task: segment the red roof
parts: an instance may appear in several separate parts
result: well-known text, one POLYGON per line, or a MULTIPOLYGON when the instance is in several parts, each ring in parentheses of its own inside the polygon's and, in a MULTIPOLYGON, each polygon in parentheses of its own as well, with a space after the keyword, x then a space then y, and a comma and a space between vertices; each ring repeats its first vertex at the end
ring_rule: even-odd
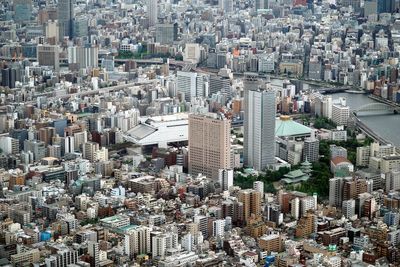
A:
POLYGON ((293 6, 298 6, 299 5, 306 6, 307 4, 307 0, 294 0, 293 2, 293 6))
POLYGON ((348 163, 352 164, 351 163, 347 158, 339 156, 336 157, 331 160, 331 161, 335 166, 341 163, 348 163))

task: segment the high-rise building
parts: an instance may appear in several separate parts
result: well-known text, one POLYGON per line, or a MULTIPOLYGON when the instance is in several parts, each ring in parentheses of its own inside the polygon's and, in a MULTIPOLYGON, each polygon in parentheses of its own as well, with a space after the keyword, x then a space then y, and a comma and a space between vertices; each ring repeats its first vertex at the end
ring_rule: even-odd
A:
POLYGON ((147 8, 148 22, 150 27, 153 26, 155 26, 157 23, 158 17, 157 19, 158 13, 158 7, 157 0, 147 0, 147 8))
POLYGON ((301 238, 307 237, 313 233, 315 233, 317 229, 317 216, 312 212, 308 212, 308 213, 301 217, 297 224, 295 236, 298 237, 303 237, 301 238))
POLYGON ((359 5, 361 5, 360 0, 341 0, 341 5, 345 7, 347 7, 351 6, 354 10, 356 12, 360 11, 361 6, 359 5))
POLYGON ((178 234, 173 232, 168 232, 166 233, 159 233, 153 236, 152 237, 152 243, 151 241, 152 247, 151 251, 152 253, 152 257, 159 257, 163 258, 166 254, 168 249, 176 249, 179 243, 178 242, 178 234))
POLYGON ((70 46, 72 47, 68 47, 68 63, 71 64, 79 64, 79 68, 94 68, 98 66, 98 47, 96 46, 70 46))
POLYGON ((17 73, 17 69, 13 68, 6 68, 1 70, 1 86, 12 88, 15 88, 16 77, 17 73))
POLYGON ((59 0, 58 3, 58 20, 63 30, 62 33, 63 36, 68 36, 70 39, 73 38, 73 25, 74 11, 74 7, 73 0, 59 0))
POLYGON ((198 115, 194 114, 189 115, 189 172, 193 175, 197 175, 201 173, 212 179, 217 180, 219 176, 219 169, 230 169, 230 134, 231 122, 221 114, 215 114, 210 113, 198 115))
POLYGON ((225 221, 224 219, 221 219, 213 221, 213 235, 214 237, 223 236, 225 231, 225 221))
POLYGON ((233 169, 220 169, 219 172, 219 176, 218 178, 222 191, 226 191, 227 190, 232 186, 233 186, 234 173, 233 169))
POLYGON ((73 20, 73 24, 72 33, 74 38, 79 37, 83 37, 88 36, 88 28, 89 30, 88 24, 89 20, 87 16, 78 16, 80 17, 75 17, 73 20))
POLYGON ((74 153, 75 152, 74 143, 75 143, 74 138, 73 136, 68 136, 63 139, 62 154, 63 155, 70 153, 74 153))
POLYGON ((46 22, 45 27, 45 34, 46 38, 50 43, 50 40, 54 40, 54 43, 51 44, 56 44, 56 42, 60 41, 60 26, 58 21, 52 21, 50 20, 46 22))
POLYGON ((386 192, 395 191, 400 190, 400 171, 396 171, 392 170, 385 175, 386 177, 385 182, 386 180, 386 192))
POLYGON ((229 13, 233 12, 233 0, 219 0, 218 2, 219 8, 225 12, 225 13, 229 13))
POLYGON ((11 137, 19 140, 19 149, 20 151, 23 150, 24 146, 24 141, 28 139, 28 131, 25 129, 13 129, 10 131, 10 135, 11 137))
POLYGON ((399 225, 400 219, 400 214, 398 212, 390 211, 386 213, 385 212, 384 218, 384 222, 388 225, 386 226, 391 226, 393 225, 397 227, 399 225))
POLYGON ((269 0, 256 0, 255 3, 255 8, 256 10, 263 9, 267 9, 269 8, 268 1, 269 0))
POLYGON ((189 72, 177 71, 177 88, 178 92, 183 93, 186 101, 190 102, 192 98, 197 97, 204 97, 208 95, 208 76, 206 75, 193 72, 189 72))
POLYGON ((396 2, 396 0, 376 0, 377 2, 377 13, 391 13, 395 12, 396 2))
POLYGON ((355 199, 359 194, 364 193, 368 191, 368 184, 366 180, 364 179, 353 179, 349 178, 351 179, 346 179, 346 180, 343 185, 343 192, 342 199, 344 200, 355 199))
POLYGON ((151 252, 150 233, 151 229, 149 227, 143 226, 139 226, 129 230, 127 234, 125 234, 125 252, 129 257, 133 257, 134 255, 143 254, 147 254, 151 252))
POLYGON ((184 61, 189 61, 193 63, 198 63, 201 57, 201 48, 199 44, 197 43, 187 43, 185 44, 184 55, 184 61))
MULTIPOLYGON (((396 10, 396 0, 365 0, 364 3, 364 16, 367 16, 372 14, 391 13, 395 12, 396 10)), ((356 0, 352 0, 351 2, 356 2, 356 0)))
POLYGON ((342 202, 343 186, 343 178, 341 177, 334 177, 329 180, 329 205, 334 206, 340 206, 342 202))
POLYGON ((90 160, 90 161, 94 161, 95 157, 95 152, 99 150, 99 144, 94 142, 87 142, 84 144, 83 153, 83 158, 90 160))
POLYGON ((38 45, 37 50, 37 59, 39 63, 39 65, 46 66, 50 66, 54 68, 54 70, 58 72, 60 64, 59 59, 59 47, 56 45, 50 45, 44 44, 46 45, 38 45))
POLYGON ((211 96, 219 92, 224 95, 231 97, 231 82, 229 78, 215 75, 210 75, 209 82, 209 93, 208 91, 209 96, 211 96))
POLYGON ((275 100, 276 96, 275 91, 268 88, 266 85, 260 87, 258 75, 247 73, 244 82, 244 104, 245 108, 244 119, 244 164, 258 170, 263 170, 270 165, 275 163, 275 128, 276 106, 275 100))
POLYGON ((317 199, 313 196, 308 196, 300 199, 300 210, 301 210, 300 214, 305 215, 308 211, 312 210, 316 210, 317 206, 317 199))
POLYGON ((300 215, 300 199, 297 197, 295 198, 290 201, 291 207, 291 214, 296 220, 299 219, 300 215))
POLYGON ((264 194, 264 182, 260 181, 255 181, 253 184, 253 189, 259 192, 260 192, 261 196, 265 195, 264 194))
POLYGON ((342 125, 346 126, 350 115, 350 110, 349 106, 347 106, 345 98, 341 98, 340 97, 339 102, 335 102, 332 106, 332 121, 336 123, 338 125, 342 125))
POLYGON ((38 138, 39 140, 44 142, 46 146, 53 143, 53 137, 57 136, 56 135, 56 129, 53 127, 42 127, 44 128, 40 128, 38 132, 38 138))
POLYGON ((264 214, 267 221, 273 222, 277 225, 280 225, 283 221, 283 214, 281 211, 281 206, 275 203, 269 203, 265 206, 264 210, 264 214))
POLYGON ((315 135, 312 132, 311 137, 305 139, 304 141, 303 156, 303 160, 307 160, 310 162, 315 162, 319 160, 319 141, 316 137, 315 139, 315 135))
POLYGON ((193 218, 194 224, 190 225, 190 229, 189 230, 192 234, 196 234, 198 230, 200 232, 201 232, 203 236, 205 239, 208 238, 209 234, 208 233, 208 217, 203 215, 197 215, 193 218))
POLYGON ((343 148, 344 147, 334 145, 330 145, 330 149, 331 159, 332 159, 336 157, 340 157, 347 158, 347 149, 343 148))
POLYGON ((342 214, 348 219, 352 218, 355 214, 355 206, 356 204, 354 199, 350 199, 342 202, 342 214))
POLYGON ((260 208, 261 202, 261 193, 252 189, 245 189, 247 190, 243 190, 239 191, 239 193, 238 197, 239 201, 243 203, 243 216, 245 221, 247 222, 252 215, 256 216, 260 215, 261 211, 261 206, 260 208))
POLYGON ((99 244, 95 241, 88 241, 88 253, 91 257, 91 267, 95 267, 99 266, 100 261, 99 256, 100 258, 99 244))
POLYGON ((161 44, 171 44, 177 39, 178 29, 178 24, 176 23, 172 24, 157 24, 156 27, 156 42, 160 43, 161 44))
POLYGON ((30 0, 15 0, 13 1, 14 15, 14 21, 19 22, 21 22, 30 21, 32 13, 32 1, 30 0))
POLYGON ((38 248, 33 248, 35 249, 29 249, 20 251, 20 252, 13 255, 11 255, 11 265, 14 266, 28 266, 31 264, 33 264, 39 262, 40 258, 40 252, 38 248))
POLYGON ((42 159, 46 154, 46 147, 45 143, 41 141, 31 140, 25 140, 24 143, 24 151, 33 153, 34 161, 42 159))
POLYGON ((52 247, 52 251, 54 249, 58 252, 55 254, 53 254, 46 258, 45 261, 46 266, 63 266, 74 265, 78 260, 78 251, 64 247, 59 246, 61 247, 52 247))

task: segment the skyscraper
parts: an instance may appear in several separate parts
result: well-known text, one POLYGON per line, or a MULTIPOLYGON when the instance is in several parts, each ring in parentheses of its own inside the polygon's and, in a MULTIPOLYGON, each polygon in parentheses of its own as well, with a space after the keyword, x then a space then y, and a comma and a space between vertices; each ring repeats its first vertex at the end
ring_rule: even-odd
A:
POLYGON ((91 261, 92 264, 90 265, 95 267, 99 266, 99 258, 100 256, 99 245, 97 242, 93 241, 89 241, 88 244, 88 253, 91 257, 92 258, 91 261))
POLYGON ((394 0, 377 0, 377 9, 378 13, 393 13, 395 10, 396 1, 394 0))
POLYGON ((227 13, 233 12, 233 0, 219 0, 218 3, 220 9, 227 13))
POLYGON ((147 0, 147 7, 148 19, 149 25, 150 27, 156 25, 157 23, 157 19, 158 9, 157 0, 147 0))
POLYGON ((319 160, 319 141, 315 136, 314 132, 312 132, 311 135, 311 137, 306 138, 304 141, 303 155, 303 159, 304 161, 307 160, 310 162, 315 162, 319 160))
POLYGON ((233 175, 234 177, 233 169, 220 169, 219 172, 219 182, 222 190, 224 191, 229 189, 229 187, 233 186, 233 175))
POLYGON ((261 211, 261 206, 260 208, 261 202, 261 193, 258 191, 251 189, 245 189, 247 190, 243 190, 239 191, 239 193, 238 197, 239 201, 243 203, 243 216, 245 221, 247 222, 247 221, 252 215, 256 216, 260 215, 261 211))
POLYGON ((224 229, 225 227, 225 221, 224 219, 221 219, 213 221, 213 236, 217 237, 219 236, 223 236, 225 231, 224 229))
POLYGON ((93 46, 87 45, 85 46, 72 46, 68 47, 68 63, 71 64, 79 64, 80 69, 81 68, 86 68, 97 67, 98 65, 98 47, 94 45, 93 46))
POLYGON ((192 98, 197 97, 204 97, 208 95, 208 76, 204 74, 194 73, 196 72, 191 72, 177 71, 177 90, 184 94, 185 100, 189 102, 192 98))
POLYGON ((64 30, 63 33, 64 36, 68 36, 71 39, 73 36, 73 27, 74 9, 73 0, 59 0, 58 5, 58 21, 60 22, 61 26, 64 30))
POLYGON ((202 115, 191 114, 189 117, 189 171, 193 176, 201 173, 212 179, 217 180, 219 176, 219 170, 230 168, 230 135, 231 121, 219 114, 214 114, 211 113, 202 115))
POLYGON ((177 38, 178 30, 178 24, 176 23, 172 24, 157 24, 156 27, 156 41, 160 43, 161 44, 170 44, 174 42, 177 38))
POLYGON ((13 1, 14 9, 14 20, 17 22, 29 21, 31 19, 32 11, 32 1, 30 0, 15 0, 13 1))
POLYGON ((355 214, 355 200, 353 199, 349 199, 351 200, 346 200, 342 202, 342 213, 347 219, 352 218, 355 214))
POLYGON ((343 186, 343 178, 341 177, 334 177, 329 180, 329 204, 333 206, 340 206, 342 202, 343 186))
POLYGON ((68 136, 63 139, 62 155, 70 153, 74 153, 75 149, 74 148, 74 137, 72 136, 68 136))
POLYGON ((275 91, 270 89, 265 85, 261 86, 257 75, 248 73, 245 78, 244 83, 244 106, 245 111, 244 118, 244 164, 258 170, 263 170, 275 162, 275 118, 276 116, 275 91))
POLYGON ((256 10, 263 9, 267 9, 269 7, 268 2, 268 0, 256 0, 255 3, 255 8, 256 10))
POLYGON ((141 254, 145 254, 150 253, 151 249, 150 244, 151 239, 150 238, 150 228, 145 226, 140 226, 133 229, 130 229, 126 235, 125 233, 125 252, 128 256, 133 257, 134 255, 141 254))
POLYGON ((55 71, 59 71, 59 65, 60 67, 59 58, 59 47, 56 45, 38 45, 37 50, 37 57, 39 64, 39 65, 46 66, 51 66, 53 67, 55 71))

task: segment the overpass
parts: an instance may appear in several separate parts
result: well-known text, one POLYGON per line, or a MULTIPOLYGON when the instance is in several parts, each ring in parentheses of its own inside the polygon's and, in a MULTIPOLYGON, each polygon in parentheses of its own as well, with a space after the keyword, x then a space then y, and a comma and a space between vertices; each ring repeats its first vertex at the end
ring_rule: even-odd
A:
POLYGON ((376 96, 372 94, 371 93, 368 97, 378 102, 383 103, 397 109, 400 108, 400 104, 383 98, 381 97, 376 96))
POLYGON ((383 103, 370 103, 361 106, 354 110, 353 109, 353 113, 357 116, 365 116, 380 115, 384 113, 391 114, 398 114, 400 111, 400 106, 390 105, 383 103))
MULTIPOLYGON (((130 61, 136 62, 137 64, 144 65, 161 65, 166 63, 163 58, 159 58, 141 59, 133 59, 135 58, 129 59, 122 59, 114 58, 114 62, 120 64, 130 61)), ((173 59, 169 59, 169 64, 174 66, 183 67, 188 64, 187 62, 179 61, 173 59)), ((0 60, 8 61, 17 60, 17 58, 0 56, 0 60)), ((37 57, 29 57, 27 58, 23 58, 21 59, 26 59, 30 61, 37 61, 37 57)), ((64 64, 68 63, 68 59, 64 58, 60 59, 60 64, 64 64)), ((100 58, 98 59, 99 63, 101 63, 102 59, 100 58)))
POLYGON ((344 92, 352 88, 345 86, 341 86, 343 87, 328 87, 318 88, 312 89, 318 91, 322 94, 330 94, 344 92))
MULTIPOLYGON (((114 91, 118 91, 129 87, 136 86, 144 85, 153 83, 153 81, 147 81, 145 82, 139 82, 123 84, 102 88, 96 90, 92 90, 75 93, 70 94, 66 94, 58 96, 54 96, 50 97, 49 101, 52 100, 57 99, 61 99, 66 100, 72 98, 78 97, 78 98, 86 96, 109 93, 114 91)), ((37 101, 33 100, 32 101, 28 101, 20 103, 16 103, 16 102, 10 104, 22 104, 27 105, 31 104, 32 105, 36 103, 36 102, 37 101)), ((34 96, 37 97, 39 96, 34 96)))
POLYGON ((365 124, 358 118, 353 114, 352 118, 354 121, 356 128, 357 128, 366 135, 370 137, 381 144, 385 145, 390 143, 379 135, 377 134, 365 124))

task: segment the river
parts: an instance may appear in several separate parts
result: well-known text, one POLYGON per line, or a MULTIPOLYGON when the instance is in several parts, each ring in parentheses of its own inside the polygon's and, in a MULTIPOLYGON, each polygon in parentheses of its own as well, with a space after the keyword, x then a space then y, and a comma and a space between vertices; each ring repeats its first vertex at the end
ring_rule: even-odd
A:
MULTIPOLYGON (((390 115, 387 114, 383 115, 359 116, 358 118, 373 131, 378 134, 386 140, 396 146, 400 146, 400 115, 390 115)), ((376 103, 376 101, 363 94, 353 94, 343 92, 345 93, 338 93, 332 94, 333 100, 335 100, 341 97, 346 97, 347 103, 351 110, 355 109, 363 105, 371 103, 376 103)), ((282 85, 283 81, 280 79, 271 78, 271 83, 277 85, 282 85)), ((303 82, 303 90, 307 90, 309 88, 317 87, 316 86, 303 82)))
MULTIPOLYGON (((400 146, 400 115, 385 114, 385 115, 358 116, 358 118, 373 131, 378 134, 386 140, 396 146, 400 146)), ((331 94, 334 100, 340 97, 346 97, 347 101, 347 105, 349 105, 350 109, 355 109, 363 105, 377 102, 366 95, 360 94, 340 93, 335 94, 331 94)))

